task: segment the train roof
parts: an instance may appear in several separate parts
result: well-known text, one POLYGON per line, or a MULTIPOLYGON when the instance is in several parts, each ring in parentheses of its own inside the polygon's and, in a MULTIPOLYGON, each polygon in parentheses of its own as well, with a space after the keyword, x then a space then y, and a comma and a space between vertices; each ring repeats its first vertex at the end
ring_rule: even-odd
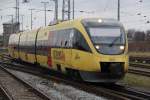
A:
MULTIPOLYGON (((100 19, 102 21, 101 24, 111 24, 122 25, 118 20, 109 18, 78 18, 76 19, 72 20, 60 21, 62 20, 58 21, 58 23, 54 25, 60 24, 63 23, 74 22, 72 23, 77 22, 84 22, 82 23, 89 22, 95 22, 95 23, 99 21, 100 19)), ((52 23, 52 25, 53 25, 53 24, 52 23)))
POLYGON ((119 26, 123 27, 122 23, 115 19, 103 18, 77 18, 79 19, 64 21, 60 22, 57 24, 55 25, 60 25, 58 24, 63 25, 68 24, 66 25, 71 24, 73 25, 74 24, 80 23, 84 25, 85 26, 119 26))
POLYGON ((55 28, 61 27, 62 29, 62 27, 65 28, 74 27, 80 25, 78 24, 82 25, 81 24, 85 26, 119 26, 123 27, 122 23, 121 23, 118 21, 114 19, 99 18, 77 18, 79 19, 69 20, 64 21, 60 21, 56 24, 52 25, 49 26, 55 28))
POLYGON ((84 20, 83 18, 81 22, 85 25, 83 26, 123 26, 122 23, 117 20, 113 19, 99 18, 85 18, 84 20))
MULTIPOLYGON (((56 24, 54 24, 44 27, 40 27, 39 29, 44 29, 57 30, 65 28, 70 28, 79 26, 79 23, 81 26, 81 24, 85 26, 105 26, 105 25, 109 26, 107 25, 112 26, 123 26, 120 22, 114 19, 110 19, 98 18, 79 18, 72 20, 60 21, 56 24)), ((17 33, 18 35, 24 33, 29 33, 37 31, 38 29, 33 29, 35 30, 28 30, 23 32, 17 33)))

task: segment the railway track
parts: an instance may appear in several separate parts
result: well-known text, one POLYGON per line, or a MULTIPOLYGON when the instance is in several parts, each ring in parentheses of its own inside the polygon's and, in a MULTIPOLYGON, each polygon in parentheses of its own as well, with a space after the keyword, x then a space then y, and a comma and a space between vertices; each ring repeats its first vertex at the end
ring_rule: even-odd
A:
MULTIPOLYGON (((15 65, 7 64, 6 63, 3 65, 7 65, 7 68, 10 68, 16 70, 20 70, 24 72, 29 73, 42 77, 53 80, 54 81, 58 82, 62 82, 66 84, 71 85, 75 87, 91 93, 93 93, 99 96, 103 96, 108 98, 110 99, 121 100, 119 99, 124 100, 132 99, 139 100, 148 100, 149 97, 150 99, 150 94, 149 92, 145 92, 141 90, 135 90, 128 87, 117 85, 116 84, 109 86, 105 86, 96 84, 96 86, 94 83, 94 85, 90 83, 79 82, 64 78, 64 77, 62 78, 53 76, 48 74, 47 70, 41 69, 40 70, 40 74, 38 70, 38 69, 33 70, 31 67, 23 66, 25 65, 13 64, 15 65), (30 69, 27 69, 28 68, 30 69)), ((62 76, 61 74, 60 76, 62 76)))
POLYGON ((150 92, 149 91, 145 91, 141 90, 143 91, 137 89, 131 88, 133 87, 129 87, 122 85, 118 84, 114 84, 112 87, 112 85, 109 87, 105 87, 113 90, 116 92, 117 92, 118 95, 122 95, 128 98, 135 100, 143 100, 141 99, 145 100, 143 99, 148 100, 150 97, 150 92))
POLYGON ((131 73, 141 75, 150 77, 150 66, 149 61, 150 63, 150 58, 148 57, 130 57, 130 61, 133 61, 129 63, 130 67, 129 68, 129 73, 131 73))
POLYGON ((129 73, 137 74, 145 76, 150 77, 150 65, 149 64, 135 63, 131 62, 133 63, 128 64, 130 65, 129 69, 129 73))
POLYGON ((6 92, 6 88, 1 84, 0 85, 0 100, 13 100, 11 96, 8 92, 7 90, 6 92))
POLYGON ((134 67, 130 67, 128 72, 131 73, 145 76, 150 77, 150 70, 144 70, 140 68, 140 70, 138 67, 138 69, 134 67))
MULTIPOLYGON (((108 97, 108 95, 110 99, 121 99, 125 100, 130 99, 142 100, 145 99, 150 98, 150 93, 148 92, 137 90, 136 90, 132 88, 118 85, 114 84, 114 85, 110 87, 100 86, 94 85, 94 86, 90 84, 86 85, 85 85, 86 83, 79 84, 79 83, 74 82, 63 79, 64 77, 60 79, 61 78, 49 76, 49 72, 46 71, 48 70, 45 70, 41 71, 41 69, 39 70, 44 73, 44 75, 41 73, 37 73, 40 71, 35 71, 35 69, 32 69, 32 67, 28 67, 30 69, 28 70, 27 68, 26 70, 27 66, 21 65, 16 63, 12 65, 14 66, 10 68, 12 68, 16 70, 21 70, 21 71, 37 75, 41 77, 41 76, 45 78, 51 79, 57 82, 64 82, 66 84, 70 84, 74 86, 80 88, 78 89, 82 89, 88 92, 91 92, 100 96, 103 96, 108 97), (21 69, 17 67, 22 67, 21 69), (34 72, 32 71, 34 70, 34 72), (101 91, 102 90, 104 91, 101 91)), ((10 66, 13 64, 4 63, 10 66)), ((136 74, 138 74, 137 71, 138 70, 135 70, 136 74)), ((130 71, 133 69, 128 70, 130 71)), ((140 72, 139 72, 140 74, 142 73, 140 72)), ((134 73, 133 71, 132 73, 134 73)))
POLYGON ((136 57, 130 56, 129 59, 130 61, 135 62, 141 62, 150 63, 150 57, 136 57))
POLYGON ((130 62, 129 65, 133 67, 143 68, 148 69, 150 69, 150 64, 138 63, 130 62))
POLYGON ((39 90, 32 86, 28 83, 25 80, 21 79, 13 74, 1 65, 0 66, 0 86, 1 90, 3 93, 4 97, 8 98, 5 100, 50 100, 50 98, 48 96, 44 94, 39 90))

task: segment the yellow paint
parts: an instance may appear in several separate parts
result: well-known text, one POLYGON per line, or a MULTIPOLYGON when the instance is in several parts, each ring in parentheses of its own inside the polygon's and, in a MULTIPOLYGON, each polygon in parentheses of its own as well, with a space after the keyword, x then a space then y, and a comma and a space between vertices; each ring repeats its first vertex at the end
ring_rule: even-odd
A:
POLYGON ((27 58, 27 54, 24 52, 19 52, 20 59, 26 62, 28 62, 27 58))
POLYGON ((12 58, 13 56, 13 49, 10 47, 8 47, 8 53, 9 53, 12 58))
POLYGON ((38 63, 43 66, 47 67, 48 66, 47 63, 47 59, 48 61, 47 56, 37 55, 37 63, 38 63))
POLYGON ((72 53, 72 65, 74 69, 76 69, 86 71, 100 71, 100 69, 99 62, 96 62, 96 60, 93 54, 88 52, 78 51, 80 50, 74 50, 73 48, 72 53))
POLYGON ((35 57, 35 55, 33 54, 27 54, 28 58, 27 56, 28 60, 27 58, 28 62, 35 64, 34 63, 36 62, 35 57))
POLYGON ((16 49, 14 52, 14 58, 18 59, 19 57, 18 51, 16 49))

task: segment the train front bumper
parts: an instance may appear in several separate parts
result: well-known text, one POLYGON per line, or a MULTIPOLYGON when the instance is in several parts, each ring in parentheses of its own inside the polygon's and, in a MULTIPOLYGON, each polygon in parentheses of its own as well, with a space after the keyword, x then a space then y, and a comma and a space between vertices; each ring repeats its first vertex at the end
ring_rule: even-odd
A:
POLYGON ((94 69, 95 67, 95 70, 80 70, 80 73, 81 77, 84 81, 91 82, 116 82, 122 79, 123 78, 124 78, 126 72, 127 74, 128 68, 128 55, 110 55, 112 56, 108 55, 97 55, 99 56, 95 56, 95 60, 94 60, 96 64, 96 66, 92 66, 86 68, 89 69, 94 69))

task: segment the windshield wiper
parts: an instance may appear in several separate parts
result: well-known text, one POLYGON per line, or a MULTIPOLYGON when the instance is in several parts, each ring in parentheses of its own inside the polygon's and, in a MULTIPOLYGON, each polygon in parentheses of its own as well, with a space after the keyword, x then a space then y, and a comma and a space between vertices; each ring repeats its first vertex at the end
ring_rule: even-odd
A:
POLYGON ((112 47, 118 39, 121 39, 122 35, 122 33, 120 36, 115 38, 112 42, 110 45, 109 43, 109 47, 112 47))

